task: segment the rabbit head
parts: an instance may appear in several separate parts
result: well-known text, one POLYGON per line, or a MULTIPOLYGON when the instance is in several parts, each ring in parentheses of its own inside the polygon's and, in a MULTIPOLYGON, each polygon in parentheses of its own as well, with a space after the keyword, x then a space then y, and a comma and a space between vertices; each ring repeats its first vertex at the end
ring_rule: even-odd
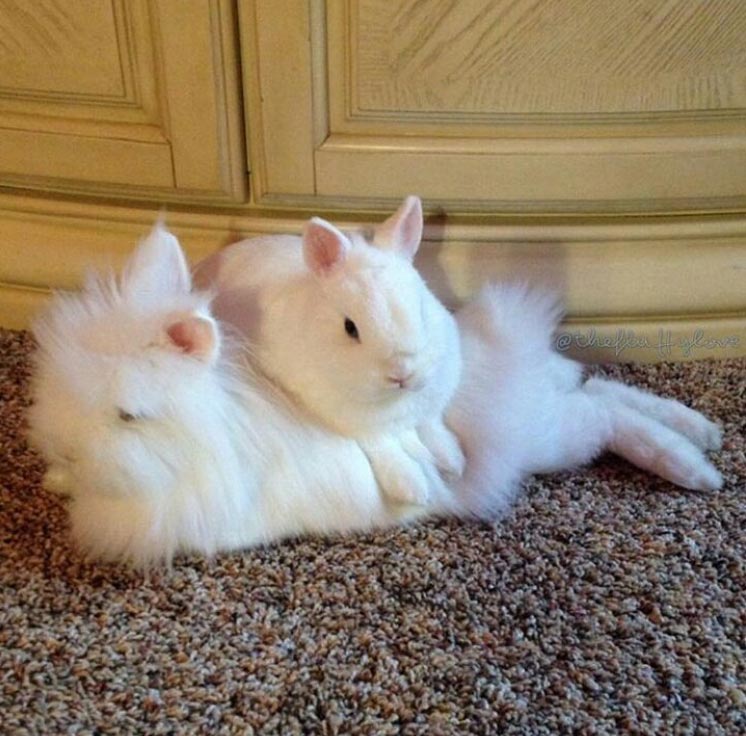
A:
POLYGON ((189 272, 177 240, 158 224, 133 255, 119 279, 89 275, 81 294, 58 294, 33 329, 38 346, 30 421, 31 437, 53 468, 68 475, 70 490, 73 494, 156 495, 171 491, 196 447, 201 415, 208 409, 211 368, 220 351, 220 335, 203 296, 192 294, 189 272))
POLYGON ((302 249, 305 270, 298 279, 275 292, 262 309, 262 324, 258 352, 263 368, 329 426, 352 437, 387 429, 414 427, 424 414, 439 412, 451 397, 458 381, 460 358, 457 331, 452 317, 429 290, 411 263, 420 245, 423 226, 420 199, 409 196, 394 215, 377 227, 371 243, 358 233, 345 234, 323 219, 312 218, 303 230, 302 249))

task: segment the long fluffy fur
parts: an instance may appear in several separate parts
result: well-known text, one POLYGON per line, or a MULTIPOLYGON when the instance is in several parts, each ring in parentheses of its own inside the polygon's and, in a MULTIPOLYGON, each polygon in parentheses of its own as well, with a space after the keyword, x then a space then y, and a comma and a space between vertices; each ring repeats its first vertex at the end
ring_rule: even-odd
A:
POLYGON ((184 257, 174 238, 159 227, 139 246, 121 279, 91 278, 80 295, 57 295, 34 329, 39 346, 34 378, 34 405, 30 413, 31 436, 49 462, 48 485, 69 495, 73 535, 92 556, 145 566, 169 560, 184 550, 207 554, 271 542, 291 535, 355 530, 406 521, 428 513, 472 514, 492 518, 509 504, 526 475, 585 463, 606 447, 684 487, 717 488, 722 480, 702 452, 720 446, 718 427, 684 405, 598 378, 582 384, 580 367, 553 352, 550 339, 560 313, 554 299, 522 287, 488 287, 458 315, 464 361, 463 379, 446 417, 462 444, 468 459, 465 477, 421 509, 388 503, 379 490, 367 459, 355 442, 323 429, 244 364, 242 347, 231 347, 212 318, 206 296, 192 291, 184 257), (214 327, 213 339, 193 353, 168 338, 173 321, 195 319, 214 327))
POLYGON ((720 447, 720 430, 714 423, 678 402, 660 398, 614 381, 599 379, 583 382, 581 366, 553 351, 552 338, 562 312, 556 297, 521 285, 488 285, 458 315, 465 367, 459 392, 448 412, 448 422, 459 437, 467 455, 467 473, 455 492, 461 507, 478 516, 490 519, 508 507, 525 476, 576 467, 594 459, 604 450, 615 452, 637 465, 684 487, 708 491, 720 487, 723 479, 702 452, 720 447))
MULTIPOLYGON (((457 314, 463 366, 458 392, 445 414, 447 423, 459 438, 468 461, 464 478, 451 484, 454 491, 452 510, 491 519, 509 505, 527 475, 575 467, 591 460, 607 449, 642 467, 687 488, 708 489, 718 488, 722 479, 702 452, 719 447, 719 429, 713 423, 679 403, 644 394, 638 389, 596 379, 583 384, 582 367, 554 351, 551 338, 563 313, 558 296, 519 284, 488 285, 457 314)), ((247 242, 222 253, 223 264, 213 269, 222 288, 218 298, 218 313, 231 316, 241 330, 243 321, 253 313, 251 297, 265 281, 288 283, 287 270, 297 273, 299 241, 283 238, 247 242)), ((292 318, 273 322, 271 340, 295 345, 300 323, 292 318)), ((338 390, 322 362, 321 367, 308 366, 306 380, 327 385, 329 395, 338 390)), ((293 386, 298 401, 306 401, 302 385, 293 386)), ((261 329, 251 333, 263 350, 261 329)), ((439 339, 439 334, 426 334, 425 341, 439 339)), ((402 261, 401 269, 413 268, 402 261)))
POLYGON ((375 233, 375 245, 358 233, 344 234, 325 221, 313 217, 306 227, 302 238, 290 236, 265 237, 236 243, 198 268, 217 292, 215 315, 239 330, 255 345, 256 364, 325 427, 358 441, 365 450, 381 489, 393 498, 425 503, 431 491, 446 492, 432 462, 456 475, 465 462, 456 439, 442 423, 445 409, 457 390, 461 368, 459 335, 455 320, 431 292, 410 262, 419 246, 423 220, 418 198, 412 197, 375 233), (356 324, 356 337, 346 335, 345 321, 356 324))
POLYGON ((354 530, 398 522, 417 514, 413 510, 385 503, 363 454, 356 444, 313 425, 250 370, 224 340, 214 361, 201 361, 163 340, 165 327, 184 314, 210 317, 203 295, 190 293, 188 283, 174 283, 167 274, 176 247, 157 231, 137 250, 122 282, 90 279, 82 295, 58 295, 35 327, 38 348, 30 422, 32 438, 49 462, 49 483, 69 495, 72 532, 79 545, 92 556, 145 566, 171 559, 177 552, 194 551, 206 554, 271 542, 290 535, 354 530), (125 422, 117 415, 121 405, 141 418, 125 422), (146 271, 136 288, 127 284, 143 267, 146 271), (161 282, 152 272, 164 267, 161 282))

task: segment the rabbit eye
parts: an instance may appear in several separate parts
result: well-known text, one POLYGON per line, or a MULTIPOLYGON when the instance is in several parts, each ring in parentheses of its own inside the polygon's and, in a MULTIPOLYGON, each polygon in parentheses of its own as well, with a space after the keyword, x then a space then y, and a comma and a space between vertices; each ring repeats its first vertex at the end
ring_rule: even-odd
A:
POLYGON ((360 339, 357 327, 353 321, 348 318, 345 318, 344 326, 346 332, 348 336, 358 341, 359 343, 360 339))
POLYGON ((118 409, 118 416, 121 421, 127 422, 131 422, 136 420, 136 416, 122 409, 118 409))

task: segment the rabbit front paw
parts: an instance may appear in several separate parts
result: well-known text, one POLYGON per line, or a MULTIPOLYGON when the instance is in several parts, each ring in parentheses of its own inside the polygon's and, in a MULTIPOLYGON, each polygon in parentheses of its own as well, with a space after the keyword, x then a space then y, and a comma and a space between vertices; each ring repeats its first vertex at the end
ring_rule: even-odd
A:
POLYGON ((464 472, 466 463, 464 454, 454 433, 449 430, 442 421, 436 421, 423 424, 417 427, 417 434, 422 442, 431 454, 438 469, 454 478, 461 478, 464 472))
POLYGON ((44 474, 42 481, 42 485, 44 489, 57 495, 64 496, 70 495, 73 487, 72 477, 67 469, 61 465, 51 464, 44 474))
POLYGON ((370 462, 377 481, 383 494, 391 500, 400 503, 423 505, 427 503, 430 497, 430 490, 427 478, 420 465, 406 453, 397 441, 389 439, 379 439, 361 444, 370 462))
POLYGON ((427 479, 421 469, 413 461, 386 468, 381 474, 380 483, 383 493, 390 499, 399 503, 425 505, 428 501, 430 496, 427 479))

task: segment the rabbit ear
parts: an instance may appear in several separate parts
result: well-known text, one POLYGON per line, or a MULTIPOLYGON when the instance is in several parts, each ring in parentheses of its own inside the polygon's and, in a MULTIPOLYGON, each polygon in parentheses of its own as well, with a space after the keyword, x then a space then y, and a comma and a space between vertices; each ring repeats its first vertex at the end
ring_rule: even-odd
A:
POLYGON ((410 195, 405 199, 396 212, 385 221, 376 227, 373 241, 376 246, 384 250, 392 250, 399 253, 411 261, 419 248, 423 232, 423 217, 421 201, 418 196, 410 195))
POLYGON ((146 238, 143 239, 125 267, 122 278, 122 292, 128 296, 140 298, 149 298, 188 293, 191 288, 191 280, 187 263, 177 238, 166 229, 163 223, 160 219, 146 238))
POLYGON ((306 264, 316 275, 323 276, 332 272, 345 261, 347 253, 350 247, 350 243, 346 236, 331 224, 320 218, 314 217, 305 225, 303 236, 303 253, 306 264))
POLYGON ((170 345, 176 348, 185 354, 192 356, 206 363, 212 363, 218 354, 220 341, 217 327, 214 321, 205 317, 195 315, 191 315, 172 323, 166 328, 166 334, 170 345))

